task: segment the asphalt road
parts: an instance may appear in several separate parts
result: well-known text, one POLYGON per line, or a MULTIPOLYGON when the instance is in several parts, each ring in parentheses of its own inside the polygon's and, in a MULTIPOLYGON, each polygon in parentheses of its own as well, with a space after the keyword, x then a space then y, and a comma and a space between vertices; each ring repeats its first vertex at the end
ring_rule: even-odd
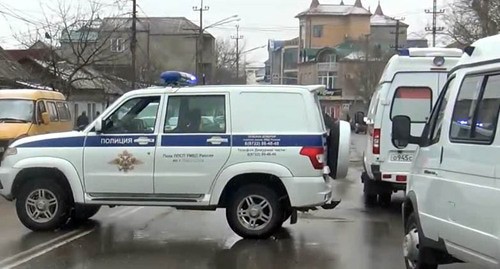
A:
MULTIPOLYGON (((212 212, 178 211, 168 208, 122 207, 113 209, 105 208, 91 221, 79 227, 69 226, 61 231, 48 233, 33 233, 23 227, 18 221, 13 204, 0 199, 0 268, 66 268, 70 269, 97 268, 118 269, 135 268, 276 268, 300 268, 397 269, 404 268, 401 246, 402 238, 401 210, 402 192, 395 195, 390 208, 366 208, 362 201, 362 187, 359 179, 361 168, 359 163, 353 162, 348 178, 334 182, 335 196, 342 198, 342 203, 334 210, 321 210, 299 215, 299 222, 294 225, 287 225, 271 239, 258 241, 241 239, 232 232, 226 222, 223 210, 212 212)), ((354 154, 351 159, 356 161, 357 147, 362 144, 362 136, 353 136, 354 154)), ((460 264, 439 267, 449 269, 477 269, 472 265, 460 264)))

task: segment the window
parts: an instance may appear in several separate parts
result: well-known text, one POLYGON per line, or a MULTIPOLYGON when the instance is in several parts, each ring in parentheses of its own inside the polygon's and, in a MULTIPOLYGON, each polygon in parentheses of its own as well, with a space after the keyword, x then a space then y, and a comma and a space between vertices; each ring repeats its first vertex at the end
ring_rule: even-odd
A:
POLYGON ((461 86, 459 92, 455 105, 452 118, 450 138, 452 141, 467 140, 471 139, 472 124, 474 115, 478 101, 484 76, 468 76, 465 77, 461 86))
POLYGON ((323 25, 317 25, 313 26, 313 37, 319 38, 323 36, 323 25))
POLYGON ((154 133, 158 109, 160 101, 160 96, 154 96, 152 97, 142 97, 129 100, 122 105, 109 116, 104 122, 103 133, 154 133))
POLYGON ((225 96, 219 96, 179 96, 169 97, 167 108, 167 114, 164 131, 166 133, 226 133, 226 125, 225 96))
POLYGON ((337 74, 334 72, 328 72, 324 73, 320 73, 318 76, 318 83, 326 86, 326 89, 329 90, 335 89, 335 83, 337 78, 337 74))
POLYGON ((125 51, 125 40, 122 38, 111 38, 110 40, 111 44, 110 48, 112 52, 121 52, 125 51))
POLYGON ((471 141, 478 143, 489 144, 493 142, 497 124, 500 105, 500 93, 497 91, 500 86, 500 75, 497 74, 484 77, 480 76, 468 77, 465 78, 455 105, 452 121, 451 131, 450 137, 452 142, 471 141))
POLYGON ((391 120, 396 116, 401 115, 409 116, 413 123, 425 123, 431 111, 432 105, 432 90, 427 87, 400 87, 396 89, 393 101, 391 111, 391 120))
POLYGON ((438 142, 441 134, 443 119, 444 121, 444 115, 447 104, 450 96, 451 90, 454 85, 455 79, 454 77, 449 80, 441 93, 439 98, 433 111, 430 117, 427 128, 429 128, 428 134, 430 134, 430 137, 426 134, 423 136, 428 137, 430 144, 434 144, 438 142))
POLYGON ((56 106, 54 102, 47 102, 47 106, 50 118, 50 121, 55 122, 59 121, 59 115, 58 115, 56 106))
POLYGON ((69 109, 66 103, 61 102, 57 102, 56 105, 58 113, 59 116, 61 121, 70 121, 71 119, 71 117, 69 109))

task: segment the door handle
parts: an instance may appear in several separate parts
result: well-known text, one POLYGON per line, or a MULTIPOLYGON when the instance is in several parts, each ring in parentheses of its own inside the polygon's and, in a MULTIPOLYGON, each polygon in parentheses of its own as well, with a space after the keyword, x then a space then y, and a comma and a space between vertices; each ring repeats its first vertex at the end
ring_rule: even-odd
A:
POLYGON ((212 144, 215 145, 219 145, 223 143, 227 143, 230 141, 226 138, 215 136, 213 137, 212 137, 208 139, 207 138, 207 142, 212 144))
POLYGON ((424 174, 437 176, 439 175, 435 172, 430 170, 424 170, 424 174))
POLYGON ((136 143, 140 145, 147 145, 151 143, 154 143, 154 139, 146 137, 140 137, 136 139, 135 138, 134 143, 136 143))

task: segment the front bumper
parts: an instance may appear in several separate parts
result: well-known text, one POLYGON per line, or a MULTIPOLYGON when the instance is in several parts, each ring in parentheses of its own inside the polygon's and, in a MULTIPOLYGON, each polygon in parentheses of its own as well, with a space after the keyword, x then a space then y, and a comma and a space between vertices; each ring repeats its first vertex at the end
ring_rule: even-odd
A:
POLYGON ((12 200, 13 199, 12 188, 13 183, 18 171, 16 169, 10 168, 5 168, 0 167, 0 196, 1 196, 8 200, 12 200))

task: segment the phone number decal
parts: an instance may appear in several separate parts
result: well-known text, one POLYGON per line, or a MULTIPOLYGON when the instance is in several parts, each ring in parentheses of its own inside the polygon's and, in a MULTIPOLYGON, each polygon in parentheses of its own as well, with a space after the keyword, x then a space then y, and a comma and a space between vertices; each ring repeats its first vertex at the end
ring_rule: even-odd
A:
POLYGON ((245 138, 243 138, 243 145, 246 146, 253 146, 257 147, 262 146, 280 146, 281 143, 281 139, 276 136, 270 135, 252 135, 245 138))

